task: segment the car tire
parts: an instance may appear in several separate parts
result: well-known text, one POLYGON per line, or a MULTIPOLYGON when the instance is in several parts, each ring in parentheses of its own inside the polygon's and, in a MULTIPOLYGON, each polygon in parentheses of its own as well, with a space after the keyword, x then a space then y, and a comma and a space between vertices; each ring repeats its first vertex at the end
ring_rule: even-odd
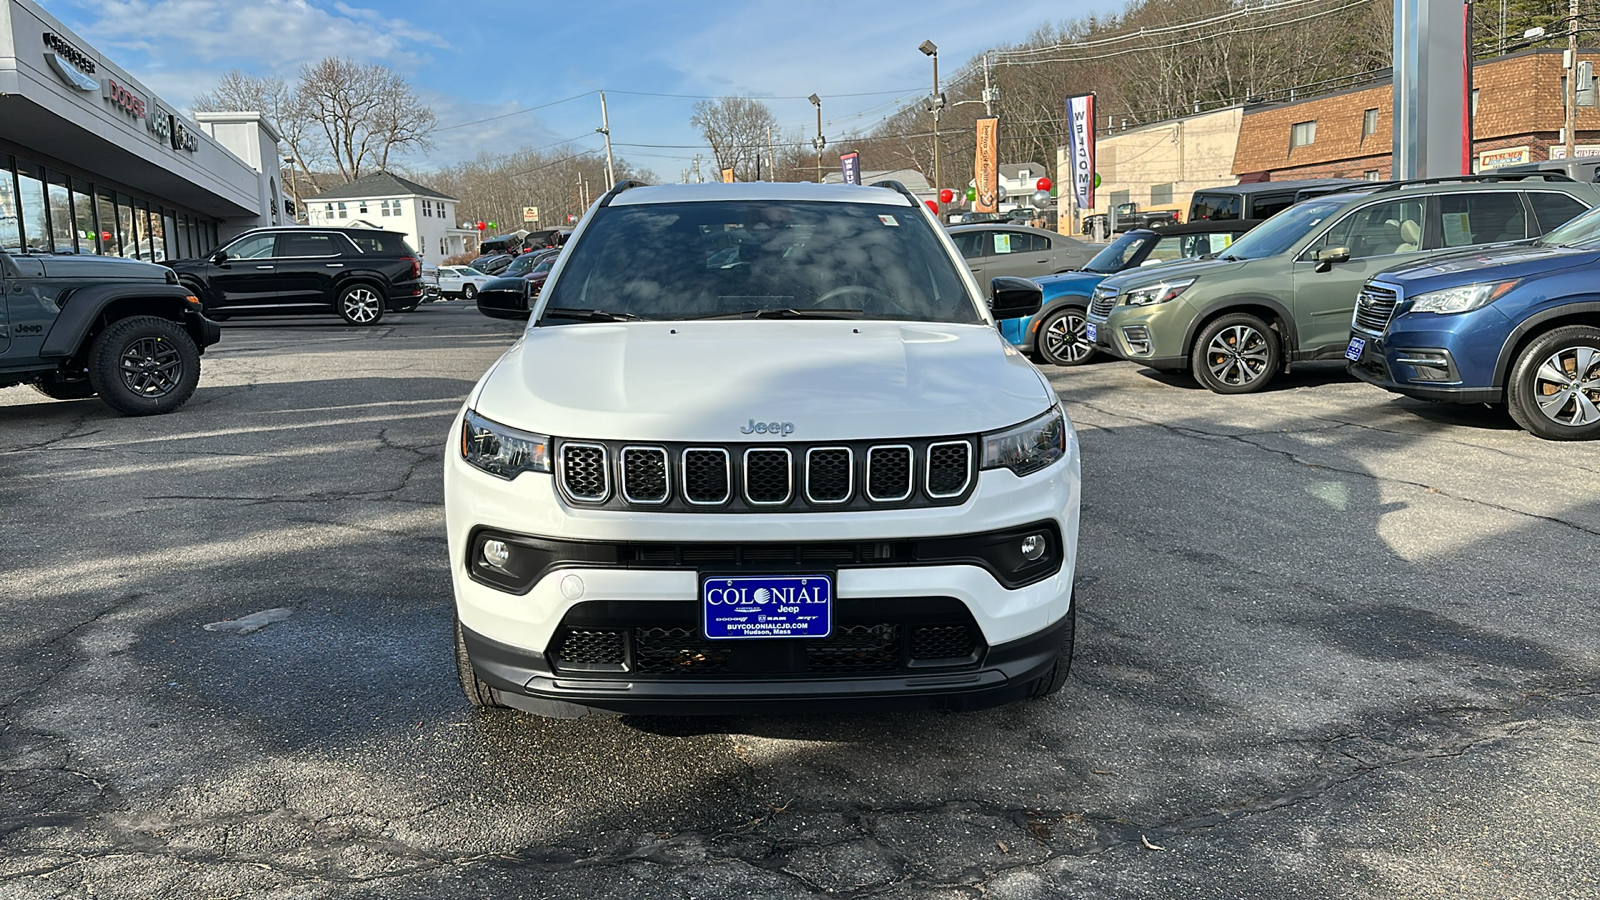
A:
POLYGON ((341 290, 337 305, 338 314, 349 324, 366 326, 376 324, 382 319, 384 312, 384 302, 378 291, 371 285, 363 282, 351 285, 341 290))
POLYGON ((1283 365, 1277 333, 1258 317, 1247 313, 1232 313, 1217 318, 1202 329, 1191 351, 1191 371, 1194 378, 1204 387, 1218 394, 1242 394, 1260 391, 1276 377, 1283 365))
POLYGON ((176 409, 189 399, 198 385, 200 364, 199 351, 193 340, 181 326, 169 320, 151 316, 136 316, 116 321, 94 340, 88 355, 89 382, 107 405, 121 413, 132 416, 163 414, 176 409))
POLYGON ((32 385, 35 389, 46 396, 58 400, 76 400, 89 398, 95 396, 95 389, 87 377, 77 378, 65 378, 59 371, 47 374, 32 385))
POLYGON ((1531 434, 1546 440, 1591 440, 1600 438, 1600 328, 1581 325, 1556 328, 1536 338, 1519 353, 1512 367, 1507 389, 1508 411, 1516 423, 1531 434))
POLYGON ((1039 699, 1059 692, 1068 680, 1073 654, 1075 639, 1075 618, 1077 603, 1074 594, 1065 617, 1065 629, 1060 650, 1053 666, 1048 672, 1033 683, 1029 693, 1030 699, 1039 699))
POLYGON ((1086 320, 1086 311, 1083 307, 1065 306, 1052 311, 1041 324, 1037 332, 1036 343, 1039 355, 1050 364, 1063 367, 1080 366, 1092 361, 1096 355, 1096 349, 1087 339, 1085 332, 1086 320))
POLYGON ((499 691, 477 677, 466 648, 462 626, 458 617, 454 625, 454 640, 456 667, 461 686, 468 703, 475 708, 506 708, 499 698, 499 691))
POLYGON ((475 300, 477 293, 477 288, 471 284, 465 284, 460 294, 463 300, 470 301, 475 300))

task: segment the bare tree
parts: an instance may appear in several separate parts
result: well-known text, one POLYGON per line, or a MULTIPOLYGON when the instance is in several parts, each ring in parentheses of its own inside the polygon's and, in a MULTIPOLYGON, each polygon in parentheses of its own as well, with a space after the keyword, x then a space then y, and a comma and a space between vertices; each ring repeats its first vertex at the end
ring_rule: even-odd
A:
MULTIPOLYGON (((579 216, 585 211, 584 198, 591 201, 607 188, 604 154, 593 151, 578 151, 568 146, 541 151, 523 150, 499 156, 480 155, 477 159, 428 174, 421 180, 459 200, 458 210, 465 220, 497 223, 496 232, 506 232, 522 225, 522 210, 527 207, 539 207, 541 228, 565 224, 568 216, 579 216)), ((635 169, 620 156, 614 161, 617 178, 655 181, 653 173, 635 169)))
POLYGON ((430 107, 423 104, 400 74, 378 64, 362 65, 342 58, 330 57, 302 67, 295 93, 301 111, 321 131, 337 171, 348 181, 359 179, 369 168, 385 168, 394 154, 427 148, 436 119, 430 107))
POLYGON ((747 98, 725 97, 714 102, 698 101, 690 123, 700 129, 711 149, 719 170, 733 169, 735 181, 755 180, 758 158, 766 158, 768 143, 777 128, 776 118, 764 102, 747 98))
POLYGON ((331 159, 328 149, 316 139, 317 135, 293 88, 283 78, 250 76, 235 68, 225 74, 214 90, 195 96, 190 107, 196 111, 255 111, 264 114, 282 138, 281 148, 292 162, 287 176, 279 179, 294 200, 297 213, 301 206, 302 189, 314 194, 317 189, 311 173, 325 168, 331 159))

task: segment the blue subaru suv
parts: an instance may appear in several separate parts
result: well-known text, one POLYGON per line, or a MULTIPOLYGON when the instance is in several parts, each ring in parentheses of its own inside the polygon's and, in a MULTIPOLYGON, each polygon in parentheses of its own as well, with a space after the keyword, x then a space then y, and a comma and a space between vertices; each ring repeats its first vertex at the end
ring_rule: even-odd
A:
POLYGON ((1347 354, 1351 374, 1379 387, 1416 398, 1467 403, 1504 404, 1515 421, 1528 432, 1549 440, 1600 439, 1600 209, 1595 209, 1533 241, 1482 248, 1380 273, 1365 284, 1358 297, 1347 354))

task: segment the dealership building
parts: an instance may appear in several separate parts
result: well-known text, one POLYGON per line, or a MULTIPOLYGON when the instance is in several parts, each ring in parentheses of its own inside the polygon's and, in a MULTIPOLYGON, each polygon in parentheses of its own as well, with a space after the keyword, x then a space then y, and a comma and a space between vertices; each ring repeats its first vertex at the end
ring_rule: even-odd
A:
POLYGON ((113 255, 155 260, 201 256, 244 229, 280 223, 285 217, 279 174, 278 134, 258 112, 203 113, 190 120, 30 0, 0 0, 0 248, 113 255))

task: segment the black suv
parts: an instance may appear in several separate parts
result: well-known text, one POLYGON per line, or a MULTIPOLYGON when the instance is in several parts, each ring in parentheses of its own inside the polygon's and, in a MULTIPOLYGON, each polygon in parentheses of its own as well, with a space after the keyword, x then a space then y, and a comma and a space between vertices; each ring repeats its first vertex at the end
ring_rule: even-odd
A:
POLYGON ((399 233, 373 229, 345 228, 311 228, 295 226, 248 231, 203 260, 167 261, 182 283, 202 299, 206 315, 218 321, 232 316, 317 314, 336 313, 354 325, 373 325, 388 311, 404 312, 415 308, 423 298, 420 258, 399 233))
POLYGON ((0 388, 29 383, 45 395, 58 399, 84 399, 98 394, 111 408, 128 415, 167 413, 183 404, 198 386, 201 352, 220 338, 220 327, 203 316, 200 301, 178 283, 174 273, 157 265, 122 258, 33 254, 0 250, 0 388))

